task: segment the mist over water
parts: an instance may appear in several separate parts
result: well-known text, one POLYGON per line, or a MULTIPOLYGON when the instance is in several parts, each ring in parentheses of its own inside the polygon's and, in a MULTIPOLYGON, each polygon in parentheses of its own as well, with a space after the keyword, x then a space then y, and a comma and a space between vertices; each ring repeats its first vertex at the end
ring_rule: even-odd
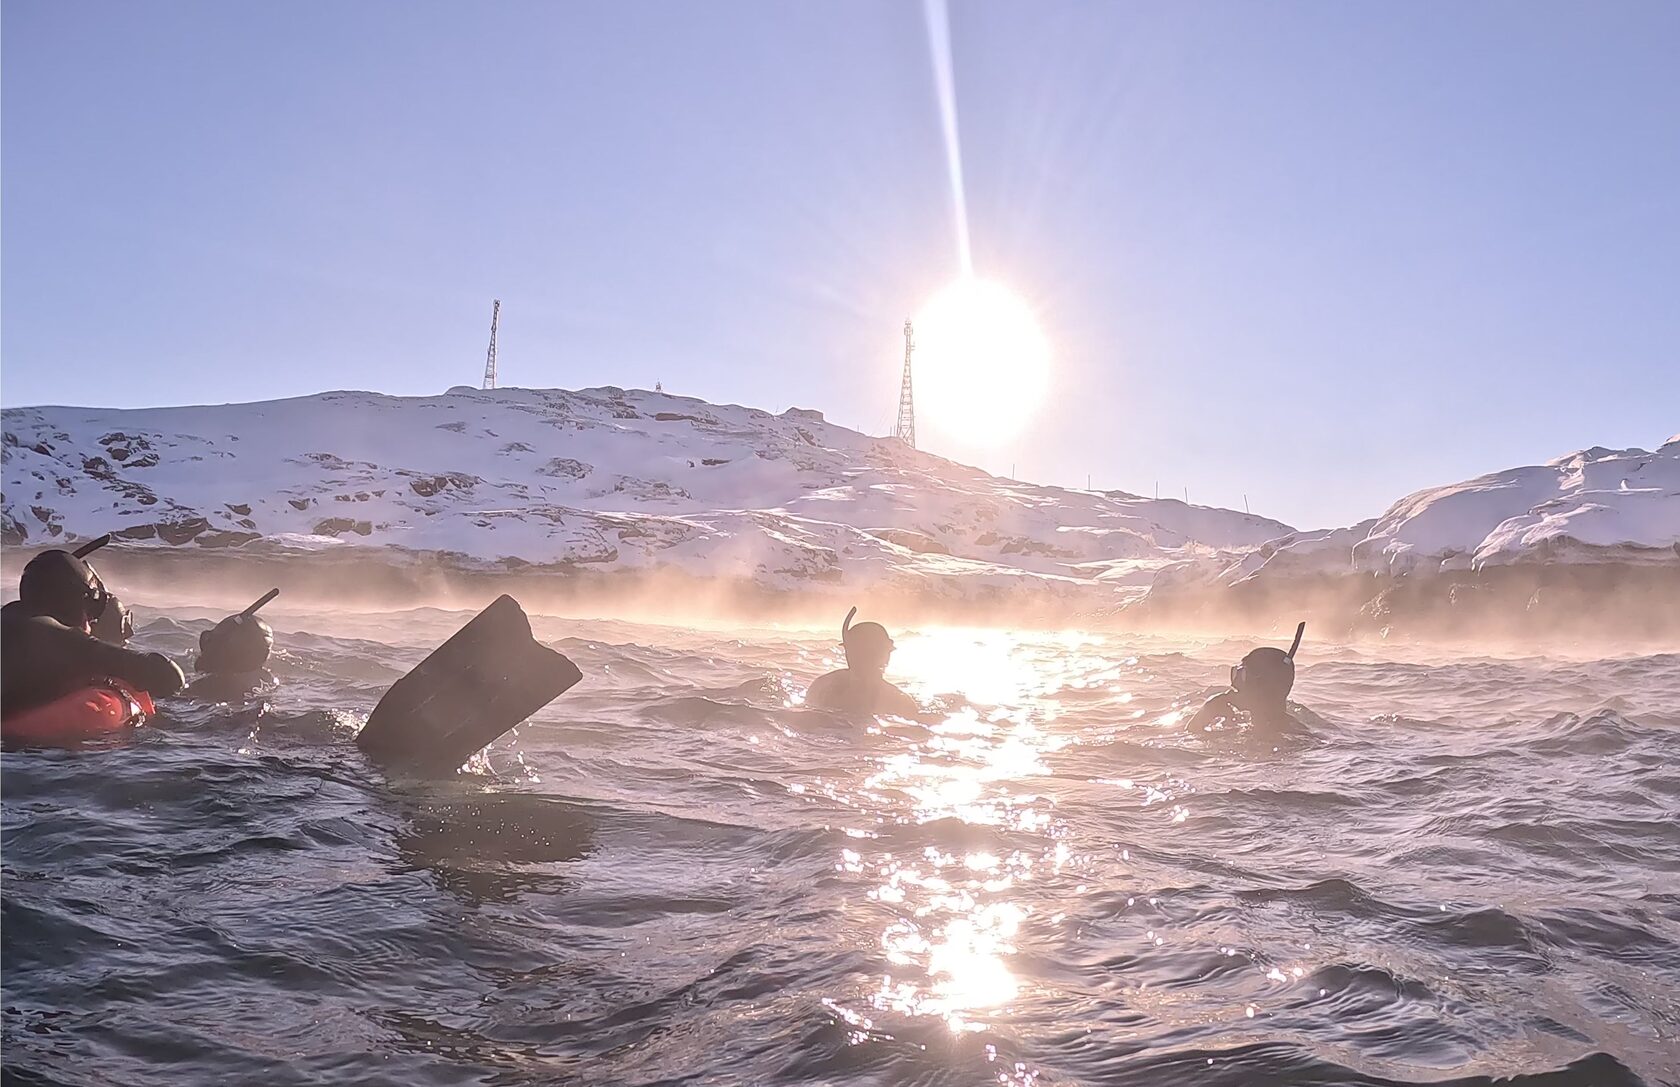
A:
MULTIPOLYGON (((1599 1085, 1680 1082, 1680 654, 1560 659, 1307 646, 1296 690, 1320 741, 1292 752, 1185 736, 1180 723, 1251 643, 1191 643, 1125 635, 902 630, 891 674, 934 708, 925 723, 853 721, 798 706, 807 682, 834 664, 835 638, 764 630, 695 630, 538 618, 538 633, 577 661, 587 678, 456 781, 395 781, 369 765, 349 742, 381 691, 466 618, 454 612, 316 616, 276 606, 281 693, 248 708, 167 707, 170 719, 110 749, 4 755, 4 1042, 6 1082, 169 1084, 188 1082, 487 1084, 551 1083, 1174 1084, 1490 1082, 1599 1085)), ((140 643, 186 659, 210 613, 139 609, 140 643)))

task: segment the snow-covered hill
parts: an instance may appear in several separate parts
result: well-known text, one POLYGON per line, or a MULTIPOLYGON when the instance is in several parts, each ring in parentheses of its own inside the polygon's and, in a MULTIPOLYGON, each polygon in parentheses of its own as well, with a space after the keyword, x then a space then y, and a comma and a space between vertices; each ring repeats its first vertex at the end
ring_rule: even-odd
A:
POLYGON ((1162 588, 1217 585, 1356 574, 1390 577, 1479 573, 1506 567, 1549 565, 1674 566, 1680 574, 1680 434, 1655 450, 1591 448, 1540 465, 1514 468, 1459 483, 1420 491, 1392 504, 1383 515, 1348 528, 1292 534, 1237 556, 1193 560, 1161 571, 1162 588))
POLYGON ((1012 482, 825 422, 817 412, 794 409, 778 415, 653 392, 607 388, 580 391, 459 389, 424 399, 345 391, 255 404, 130 410, 48 407, 4 411, 4 534, 10 545, 38 546, 110 532, 133 544, 162 548, 240 548, 267 553, 354 549, 405 559, 481 568, 533 566, 596 571, 671 569, 707 577, 749 579, 771 590, 811 585, 929 588, 959 596, 1016 588, 1112 598, 1141 591, 1161 565, 1251 548, 1291 530, 1280 522, 1226 510, 1012 482))

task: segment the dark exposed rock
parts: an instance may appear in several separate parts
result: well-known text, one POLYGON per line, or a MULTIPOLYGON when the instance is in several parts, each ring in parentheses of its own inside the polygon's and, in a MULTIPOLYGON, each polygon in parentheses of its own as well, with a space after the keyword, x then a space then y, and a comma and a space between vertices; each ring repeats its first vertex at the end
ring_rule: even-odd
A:
POLYGON ((461 473, 449 473, 442 475, 417 478, 410 481, 410 489, 419 497, 430 497, 452 487, 459 490, 468 490, 482 481, 475 477, 461 473))
POLYGON ((292 498, 288 500, 289 504, 295 509, 301 511, 307 509, 313 502, 313 498, 292 498))
POLYGON ((229 511, 240 516, 249 516, 251 513, 251 506, 243 503, 229 503, 225 505, 229 511))
POLYGON ((339 536, 347 532, 353 532, 364 537, 371 535, 372 526, 369 521, 344 518, 329 518, 317 522, 312 530, 314 534, 319 535, 339 536))
POLYGON ((1010 555, 1031 555, 1068 560, 1073 560, 1079 557, 1077 553, 1033 540, 1013 537, 1000 548, 1000 553, 1010 555))
POLYGON ((589 474, 591 470, 590 466, 574 459, 566 458, 555 458, 538 468, 537 472, 544 475, 567 478, 579 479, 589 474))
POLYGON ((210 529, 208 521, 202 517, 195 517, 175 522, 160 523, 157 527, 158 537, 164 542, 173 546, 179 546, 190 542, 210 529))
POLYGON ((911 530, 887 528, 868 530, 870 535, 876 538, 919 554, 933 554, 946 555, 950 554, 949 548, 941 542, 933 538, 911 530))

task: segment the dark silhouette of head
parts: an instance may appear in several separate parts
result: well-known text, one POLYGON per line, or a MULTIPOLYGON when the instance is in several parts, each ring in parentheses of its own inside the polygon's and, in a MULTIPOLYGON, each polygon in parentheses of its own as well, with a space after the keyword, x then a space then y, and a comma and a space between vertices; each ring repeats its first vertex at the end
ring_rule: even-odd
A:
POLYGON ((263 669, 273 648, 273 631, 266 622, 257 617, 240 614, 225 619, 201 634, 196 670, 206 674, 249 672, 263 669))
POLYGON ((1231 671, 1231 686, 1238 704, 1246 709, 1275 708, 1284 705, 1292 688, 1295 676, 1294 656, 1300 645, 1305 626, 1303 621, 1298 626, 1292 646, 1287 652, 1274 647, 1261 647, 1251 651, 1231 671))
POLYGON ((200 636, 199 655, 194 667, 198 672, 209 674, 239 673, 259 671, 265 667, 273 648, 274 637, 272 628, 255 613, 278 595, 278 589, 271 591, 240 613, 223 620, 200 636))
POLYGON ((848 668, 879 673, 884 673, 895 646, 889 634, 882 625, 872 622, 852 624, 858 608, 854 607, 848 612, 842 628, 842 637, 848 668))
POLYGON ((108 597, 98 576, 83 559, 69 552, 56 549, 42 552, 29 561, 22 572, 19 589, 20 603, 32 614, 47 616, 73 628, 85 630, 104 612, 108 597))

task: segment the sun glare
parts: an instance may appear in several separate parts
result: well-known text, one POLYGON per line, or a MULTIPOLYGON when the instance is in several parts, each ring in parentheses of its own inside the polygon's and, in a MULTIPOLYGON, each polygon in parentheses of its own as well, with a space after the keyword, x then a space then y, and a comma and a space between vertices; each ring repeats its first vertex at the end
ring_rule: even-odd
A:
POLYGON ((965 277, 936 294, 915 320, 915 396, 918 415, 931 429, 974 447, 993 447, 1019 433, 1043 402, 1048 383, 1049 346, 1030 308, 1009 289, 993 281, 965 277))

